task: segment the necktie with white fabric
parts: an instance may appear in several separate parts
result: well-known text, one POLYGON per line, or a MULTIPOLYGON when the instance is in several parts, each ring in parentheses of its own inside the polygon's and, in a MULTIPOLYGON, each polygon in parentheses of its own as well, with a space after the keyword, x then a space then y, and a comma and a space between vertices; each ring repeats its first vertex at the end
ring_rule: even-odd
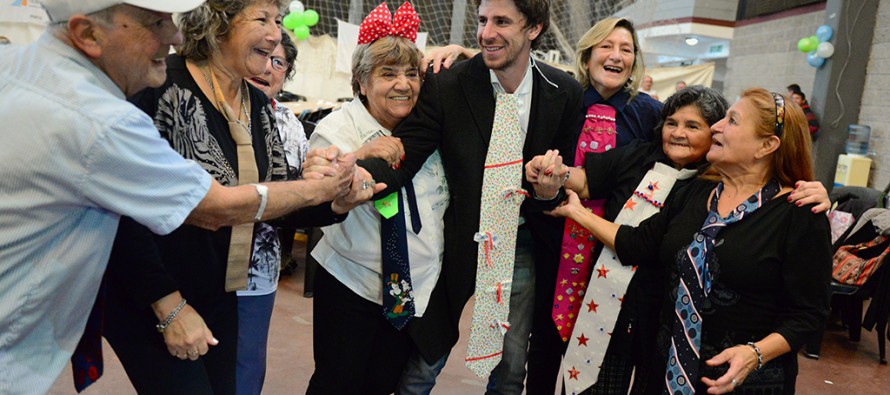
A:
MULTIPOLYGON (((635 267, 622 265, 613 250, 604 247, 595 265, 596 273, 592 276, 563 361, 561 374, 564 379, 566 394, 577 394, 593 385, 597 380, 601 365, 613 330, 623 330, 623 328, 614 328, 627 287, 635 271, 635 267)), ((657 163, 647 173, 627 201, 615 219, 614 223, 635 226, 660 211, 664 201, 669 194, 677 180, 690 178, 696 174, 695 170, 678 170, 661 163, 657 163)))
POLYGON ((486 377, 500 361, 503 348, 504 337, 510 326, 508 321, 517 232, 520 207, 527 194, 521 187, 524 135, 520 126, 518 112, 518 101, 515 96, 498 92, 493 127, 484 169, 479 230, 474 239, 479 243, 476 276, 475 299, 471 331, 466 358, 466 366, 479 377, 486 377))

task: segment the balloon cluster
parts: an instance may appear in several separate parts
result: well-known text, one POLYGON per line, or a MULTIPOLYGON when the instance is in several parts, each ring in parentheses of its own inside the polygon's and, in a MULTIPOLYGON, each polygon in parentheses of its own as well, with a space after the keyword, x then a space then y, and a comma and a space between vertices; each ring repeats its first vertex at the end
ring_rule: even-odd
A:
POLYGON ((305 9, 304 4, 298 0, 290 2, 289 8, 290 12, 282 19, 282 24, 285 28, 294 32, 294 36, 298 39, 303 40, 309 37, 310 33, 310 27, 316 25, 319 20, 319 15, 315 10, 309 9, 305 9))
POLYGON ((815 68, 819 68, 824 64, 825 60, 833 55, 834 51, 834 46, 828 40, 832 39, 833 31, 828 25, 823 25, 817 28, 815 36, 805 37, 799 40, 797 46, 800 51, 807 54, 807 61, 809 65, 815 68))

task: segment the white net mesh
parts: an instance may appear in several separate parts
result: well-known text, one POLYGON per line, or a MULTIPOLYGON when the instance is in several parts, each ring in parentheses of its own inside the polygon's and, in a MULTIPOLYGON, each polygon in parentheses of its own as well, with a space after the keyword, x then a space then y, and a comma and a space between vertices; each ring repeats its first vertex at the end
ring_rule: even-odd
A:
MULTIPOLYGON (((539 56, 559 63, 570 63, 573 56, 573 48, 580 37, 597 21, 634 2, 634 0, 571 0, 567 1, 551 1, 551 21, 549 30, 542 39, 539 56)), ((429 33, 428 44, 437 46, 453 43, 469 47, 476 47, 476 8, 473 0, 457 0, 453 1, 433 0, 411 0, 412 4, 420 16, 422 21, 420 30, 429 33)), ((319 24, 312 28, 312 35, 328 34, 337 37, 337 19, 360 25, 362 19, 375 7, 380 4, 381 0, 302 0, 307 9, 315 9, 320 15, 319 24)), ((391 12, 401 5, 402 0, 388 1, 391 12)))

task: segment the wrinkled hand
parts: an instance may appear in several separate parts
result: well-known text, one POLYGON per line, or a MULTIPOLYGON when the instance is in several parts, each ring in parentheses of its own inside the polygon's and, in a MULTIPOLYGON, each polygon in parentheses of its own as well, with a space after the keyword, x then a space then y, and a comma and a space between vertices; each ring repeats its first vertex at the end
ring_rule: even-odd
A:
MULTIPOLYGON (((446 46, 434 49, 424 56, 421 65, 431 65, 433 69, 433 73, 438 74, 441 68, 448 69, 454 63, 465 50, 463 47, 455 44, 451 44, 446 46)), ((426 69, 424 66, 424 72, 426 69)))
POLYGON ((559 150, 548 150, 544 155, 540 155, 535 157, 526 164, 526 178, 534 187, 536 196, 543 198, 555 197, 558 193, 560 188, 564 186, 565 180, 565 176, 570 169, 563 164, 563 159, 559 154, 559 150))
MULTIPOLYGON (((333 160, 329 166, 334 170, 334 174, 329 176, 323 176, 319 179, 314 177, 310 179, 304 178, 306 182, 312 183, 312 191, 318 193, 318 196, 314 196, 317 202, 327 202, 332 201, 345 195, 350 192, 350 188, 352 184, 356 169, 356 159, 354 154, 350 153, 333 160)), ((315 171, 314 174, 320 174, 315 171)))
POLYGON ((823 213, 830 209, 831 204, 827 191, 822 183, 818 181, 797 181, 795 184, 795 189, 789 194, 788 201, 800 206, 813 203, 817 204, 810 210, 814 213, 823 213))
POLYGON ((163 332, 163 337, 169 353, 173 356, 183 360, 188 359, 194 361, 208 352, 210 346, 214 346, 218 344, 218 340, 214 338, 210 330, 206 325, 202 318, 190 305, 186 304, 171 323, 163 332))
POLYGON ((579 214, 587 210, 581 203, 578 194, 571 190, 566 190, 567 198, 561 205, 549 211, 544 211, 545 214, 557 217, 564 217, 574 219, 576 219, 579 214))
POLYGON ((702 382, 708 386, 707 394, 724 394, 735 390, 737 386, 741 385, 749 374, 754 371, 757 365, 757 359, 756 355, 750 347, 745 345, 738 345, 727 349, 705 362, 710 366, 717 366, 728 363, 729 367, 726 373, 722 376, 715 380, 706 377, 702 377, 702 382))
POLYGON ((332 210, 338 214, 343 214, 349 211, 355 207, 369 200, 375 194, 385 189, 387 184, 381 183, 376 183, 368 172, 360 166, 356 166, 356 170, 353 178, 351 187, 348 193, 332 202, 332 210))
POLYGON ((307 157, 303 164, 303 178, 309 180, 314 179, 318 180, 322 179, 326 176, 333 176, 337 174, 339 163, 338 165, 337 160, 341 155, 339 148, 335 146, 330 146, 326 148, 317 148, 307 153, 307 157))
POLYGON ((390 136, 381 136, 371 141, 366 143, 355 152, 357 159, 379 158, 385 161, 394 169, 398 169, 401 161, 405 159, 405 153, 404 148, 399 138, 390 136))

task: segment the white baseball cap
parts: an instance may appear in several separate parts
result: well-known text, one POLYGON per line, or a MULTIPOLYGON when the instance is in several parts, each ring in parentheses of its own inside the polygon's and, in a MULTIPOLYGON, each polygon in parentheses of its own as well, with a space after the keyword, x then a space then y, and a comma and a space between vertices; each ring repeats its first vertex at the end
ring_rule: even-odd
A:
POLYGON ((189 11, 196 8, 207 0, 38 0, 42 5, 53 22, 60 22, 67 21, 72 16, 76 14, 89 14, 95 12, 120 4, 127 4, 154 11, 169 13, 180 13, 189 11))

